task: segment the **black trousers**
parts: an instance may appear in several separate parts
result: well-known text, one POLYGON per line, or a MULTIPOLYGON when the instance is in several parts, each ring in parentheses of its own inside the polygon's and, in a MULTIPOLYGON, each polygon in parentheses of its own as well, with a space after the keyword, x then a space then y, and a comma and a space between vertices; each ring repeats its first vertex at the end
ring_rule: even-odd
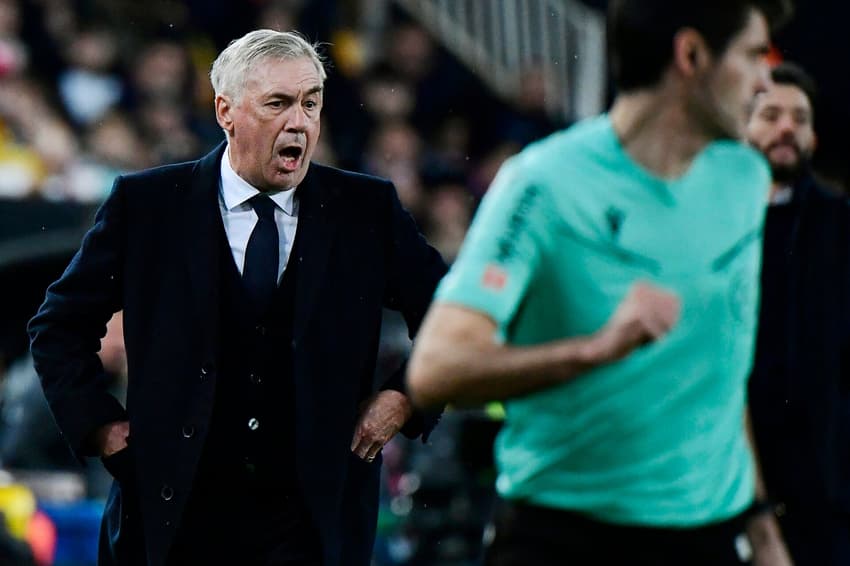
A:
POLYGON ((786 513, 780 519, 780 526, 793 559, 796 566, 850 566, 850 515, 825 508, 808 509, 789 506, 786 513))
POLYGON ((258 489, 248 481, 232 485, 222 485, 216 492, 209 489, 198 490, 191 498, 169 555, 168 566, 224 565, 245 566, 321 566, 321 545, 318 535, 298 494, 293 491, 258 489))
POLYGON ((744 536, 744 518, 740 517, 694 529, 677 529, 622 526, 599 522, 581 514, 537 506, 517 501, 498 500, 496 504, 494 514, 495 535, 491 543, 485 546, 485 566, 588 566, 599 565, 660 566, 737 566, 750 563, 739 556, 738 546, 744 542, 738 538, 744 536))

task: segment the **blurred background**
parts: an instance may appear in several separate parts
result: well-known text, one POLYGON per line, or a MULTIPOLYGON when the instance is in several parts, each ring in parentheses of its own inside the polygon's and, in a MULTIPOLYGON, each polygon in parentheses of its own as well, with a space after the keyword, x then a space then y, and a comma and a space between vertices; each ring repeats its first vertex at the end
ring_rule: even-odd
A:
MULTIPOLYGON (((185 0, 0 0, 0 359, 0 564, 94 565, 98 524, 110 478, 96 461, 80 469, 58 437, 27 352, 26 322, 41 302, 46 286, 61 274, 117 174, 202 156, 224 138, 214 119, 208 72, 215 55, 231 40, 257 27, 302 31, 311 41, 324 42, 329 65, 321 140, 315 161, 389 177, 429 240, 451 261, 455 256, 478 203, 502 161, 532 141, 606 108, 613 95, 606 79, 604 0, 185 0)), ((499 427, 499 405, 447 412, 427 446, 398 439, 386 447, 375 565, 475 565, 493 494, 492 440, 499 427)), ((815 161, 816 172, 840 191, 850 186, 850 157, 846 138, 850 132, 850 36, 846 29, 848 7, 837 0, 798 0, 796 19, 776 37, 776 56, 799 62, 813 74, 820 86, 815 125, 820 142, 815 161)), ((377 380, 391 372, 409 350, 404 321, 387 311, 377 380)), ((120 313, 110 324, 101 353, 117 396, 122 394, 126 378, 120 313)))

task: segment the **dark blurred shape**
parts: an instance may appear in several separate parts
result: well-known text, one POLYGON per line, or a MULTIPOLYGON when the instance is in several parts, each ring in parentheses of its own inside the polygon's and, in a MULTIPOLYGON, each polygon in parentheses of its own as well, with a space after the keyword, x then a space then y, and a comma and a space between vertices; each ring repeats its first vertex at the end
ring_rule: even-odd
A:
MULTIPOLYGON (((0 520, 0 563, 4 566, 37 566, 31 550, 25 542, 13 538, 9 533, 4 524, 0 520)), ((2 514, 0 514, 0 519, 2 519, 2 514)))
POLYGON ((492 419, 479 409, 447 412, 431 438, 431 445, 425 448, 413 447, 410 462, 412 470, 416 470, 418 483, 409 496, 412 500, 405 531, 411 543, 411 557, 406 563, 410 566, 477 566, 482 549, 482 532, 490 516, 494 495, 495 470, 492 457, 492 444, 502 422, 492 419))
POLYGON ((0 289, 4 289, 0 301, 0 312, 4 313, 0 323, 0 356, 5 366, 8 361, 22 356, 28 350, 28 340, 25 329, 26 323, 35 312, 43 300, 46 287, 60 275, 79 245, 86 226, 90 223, 94 210, 93 206, 74 203, 57 203, 40 200, 14 200, 0 199, 0 289))

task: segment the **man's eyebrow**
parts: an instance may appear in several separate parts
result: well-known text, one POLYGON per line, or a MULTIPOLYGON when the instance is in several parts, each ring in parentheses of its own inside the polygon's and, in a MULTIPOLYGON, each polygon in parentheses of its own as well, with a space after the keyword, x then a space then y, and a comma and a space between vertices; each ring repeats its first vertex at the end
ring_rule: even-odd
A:
MULTIPOLYGON (((298 94, 289 92, 277 91, 273 91, 268 94, 266 98, 278 98, 283 99, 289 101, 293 101, 297 98, 298 94)), ((319 93, 323 91, 323 86, 317 85, 303 92, 304 96, 309 96, 313 94, 319 93)))
POLYGON ((759 55, 765 56, 769 55, 771 51, 769 42, 763 44, 757 45, 753 47, 753 52, 759 55))

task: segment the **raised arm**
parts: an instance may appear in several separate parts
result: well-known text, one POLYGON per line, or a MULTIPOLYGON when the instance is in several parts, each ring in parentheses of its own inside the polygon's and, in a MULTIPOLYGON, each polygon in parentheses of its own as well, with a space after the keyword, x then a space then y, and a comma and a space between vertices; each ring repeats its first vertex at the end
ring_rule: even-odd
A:
POLYGON ((659 338, 668 332, 678 319, 680 306, 675 295, 645 283, 636 283, 604 327, 592 335, 564 339, 538 345, 517 347, 498 343, 494 338, 498 326, 490 317, 480 312, 445 302, 435 303, 426 317, 415 344, 408 371, 408 391, 417 407, 439 406, 445 403, 476 403, 517 397, 569 381, 595 367, 621 359, 638 347, 659 338))

